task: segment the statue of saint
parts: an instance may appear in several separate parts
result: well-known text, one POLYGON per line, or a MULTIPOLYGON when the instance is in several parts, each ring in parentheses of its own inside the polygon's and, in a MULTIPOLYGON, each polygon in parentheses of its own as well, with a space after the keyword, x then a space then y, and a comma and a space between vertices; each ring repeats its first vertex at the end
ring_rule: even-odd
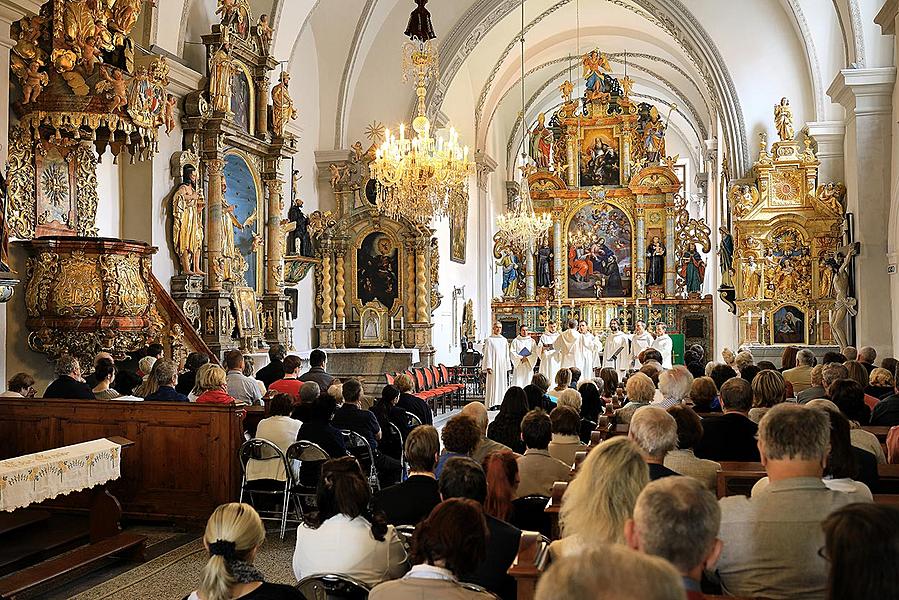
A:
POLYGON ((687 293, 700 293, 702 288, 706 268, 706 264, 695 245, 693 251, 688 253, 683 259, 679 275, 684 278, 687 293))
POLYGON ((747 299, 753 299, 757 298, 761 281, 761 272, 758 265, 755 261, 755 257, 751 255, 746 257, 746 261, 742 266, 742 278, 743 296, 747 299))
POLYGON ((727 228, 722 226, 718 228, 721 235, 719 246, 719 263, 721 274, 721 287, 733 287, 733 281, 734 269, 733 265, 734 245, 733 237, 727 228))
POLYGON ((646 283, 648 286, 661 285, 664 283, 665 271, 665 263, 666 249, 659 236, 653 236, 651 243, 646 252, 646 256, 648 264, 647 271, 647 279, 646 283))
POLYGON ((792 141, 794 137, 794 130, 792 120, 792 112, 788 100, 785 96, 774 108, 775 126, 781 141, 792 141))
POLYGON ((230 56, 230 46, 224 42, 212 55, 209 60, 209 94, 213 110, 217 112, 231 113, 231 90, 232 78, 235 69, 230 56))
POLYGON ((293 201, 292 205, 288 212, 288 220, 296 224, 295 228, 289 233, 288 238, 287 250, 288 254, 298 254, 305 257, 313 257, 313 252, 309 230, 309 219, 304 213, 302 209, 304 202, 300 197, 296 197, 293 201))
POLYGON ((176 253, 179 257, 182 274, 202 274, 200 267, 204 234, 202 226, 202 215, 204 204, 203 197, 196 191, 197 175, 195 167, 191 165, 186 165, 183 170, 181 183, 175 192, 172 201, 173 233, 173 241, 176 253))
POLYGON ((232 279, 234 272, 233 265, 239 254, 236 250, 234 228, 241 230, 250 225, 255 221, 257 214, 255 210, 242 224, 234 214, 235 206, 227 202, 226 197, 227 186, 225 178, 223 176, 222 181, 222 247, 223 271, 223 279, 228 280, 232 279))
POLYGON ((293 101, 289 93, 289 88, 290 74, 285 71, 280 74, 279 83, 272 89, 273 111, 273 118, 272 129, 274 134, 278 137, 283 137, 286 124, 290 120, 297 118, 297 110, 295 109, 293 101))
POLYGON ((530 153, 531 157, 535 162, 537 167, 541 169, 548 169, 551 164, 550 158, 553 141, 553 134, 551 130, 545 126, 545 113, 541 112, 538 116, 538 120, 537 124, 530 134, 530 153))
POLYGON ((849 297, 850 278, 849 271, 852 259, 858 254, 858 242, 840 249, 836 256, 836 261, 841 261, 833 277, 833 286, 835 294, 835 299, 833 317, 831 321, 831 328, 834 340, 839 347, 846 347, 848 343, 845 321, 847 315, 852 316, 857 315, 856 304, 856 299, 849 297))

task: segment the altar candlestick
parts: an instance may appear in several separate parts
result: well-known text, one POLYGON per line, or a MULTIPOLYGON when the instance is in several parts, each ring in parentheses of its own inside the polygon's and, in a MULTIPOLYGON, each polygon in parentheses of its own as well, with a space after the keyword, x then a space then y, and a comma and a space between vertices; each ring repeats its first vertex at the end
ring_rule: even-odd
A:
POLYGON ((391 314, 390 319, 390 329, 393 330, 394 328, 394 318, 391 314))
POLYGON ((752 310, 749 310, 748 313, 748 320, 751 325, 752 319, 752 310))
POLYGON ((766 315, 765 311, 763 310, 762 309, 761 316, 761 323, 763 327, 765 325, 766 315))
POLYGON ((818 309, 816 309, 816 323, 820 323, 820 310, 818 309))
POLYGON ((635 309, 639 309, 639 298, 635 298, 635 309))
POLYGON ((345 316, 342 320, 342 330, 346 331, 346 321, 345 316))
POLYGON ((828 321, 829 323, 832 322, 832 310, 829 309, 828 312, 828 321))
POLYGON ((405 331, 405 326, 404 315, 401 315, 401 330, 405 331))
POLYGON ((648 308, 652 309, 652 299, 651 296, 648 300, 648 308))
POLYGON ((337 324, 336 315, 332 320, 332 329, 335 330, 337 329, 337 324))
POLYGON ((623 308, 626 309, 627 307, 627 300, 626 296, 623 300, 623 308))

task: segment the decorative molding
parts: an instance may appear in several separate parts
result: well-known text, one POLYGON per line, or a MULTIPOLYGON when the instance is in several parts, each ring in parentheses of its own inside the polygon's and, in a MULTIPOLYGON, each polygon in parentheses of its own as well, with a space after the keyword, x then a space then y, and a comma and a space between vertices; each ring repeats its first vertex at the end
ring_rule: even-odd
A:
POLYGON ((867 69, 842 69, 831 84, 827 92, 833 101, 842 105, 847 110, 847 120, 859 116, 888 115, 892 114, 892 97, 897 71, 895 67, 884 67, 867 69))
POLYGON ((899 0, 886 0, 880 10, 875 17, 874 22, 881 27, 882 35, 895 35, 896 31, 896 21, 899 16, 899 0))
POLYGON ((345 134, 344 125, 347 107, 348 95, 350 81, 356 62, 360 45, 378 0, 367 0, 360 14, 349 49, 338 91, 337 108, 335 119, 335 131, 334 148, 337 149, 346 144, 344 138, 345 134))
POLYGON ((798 0, 786 0, 787 5, 793 16, 801 38, 804 45, 807 62, 811 77, 812 83, 815 106, 815 118, 819 120, 824 118, 824 101, 823 82, 819 62, 813 37, 810 32, 807 21, 798 0))

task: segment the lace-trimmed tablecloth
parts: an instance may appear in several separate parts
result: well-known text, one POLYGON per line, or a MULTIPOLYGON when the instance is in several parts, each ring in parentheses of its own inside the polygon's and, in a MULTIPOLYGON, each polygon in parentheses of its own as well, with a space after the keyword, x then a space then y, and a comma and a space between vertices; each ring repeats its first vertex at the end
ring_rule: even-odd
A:
POLYGON ((120 477, 121 447, 117 444, 105 438, 0 461, 0 510, 10 511, 62 495, 96 486, 120 477))

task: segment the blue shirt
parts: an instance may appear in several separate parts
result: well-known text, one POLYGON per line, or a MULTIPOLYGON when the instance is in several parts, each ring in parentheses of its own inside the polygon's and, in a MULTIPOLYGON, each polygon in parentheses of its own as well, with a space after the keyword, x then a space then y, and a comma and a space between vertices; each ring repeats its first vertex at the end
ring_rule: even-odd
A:
POLYGON ((155 392, 149 395, 144 399, 147 401, 163 401, 184 402, 188 402, 188 397, 176 391, 174 387, 170 386, 162 386, 155 392))

